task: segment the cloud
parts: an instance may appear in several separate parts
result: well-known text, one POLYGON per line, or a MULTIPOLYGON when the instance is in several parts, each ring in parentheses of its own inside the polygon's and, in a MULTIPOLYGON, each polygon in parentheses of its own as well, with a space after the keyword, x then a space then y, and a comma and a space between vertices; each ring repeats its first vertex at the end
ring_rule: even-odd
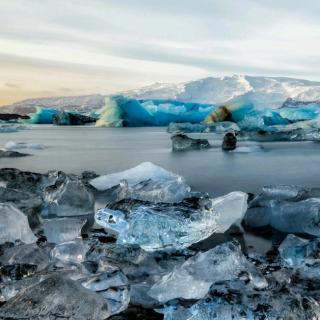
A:
POLYGON ((6 82, 4 85, 5 85, 5 87, 16 89, 20 89, 21 87, 21 86, 15 83, 6 82))

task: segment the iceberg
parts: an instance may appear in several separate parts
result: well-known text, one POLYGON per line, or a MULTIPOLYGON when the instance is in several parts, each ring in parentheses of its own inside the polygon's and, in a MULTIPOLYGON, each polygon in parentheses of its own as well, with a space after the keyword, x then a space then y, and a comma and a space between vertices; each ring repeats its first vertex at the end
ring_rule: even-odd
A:
POLYGON ((104 107, 100 111, 100 117, 96 124, 97 127, 119 127, 156 126, 166 126, 171 122, 181 122, 200 123, 211 112, 215 109, 215 106, 208 104, 203 104, 188 102, 183 102, 172 100, 140 100, 132 99, 121 96, 114 96, 106 99, 104 107))
POLYGON ((240 192, 233 192, 224 196, 215 199, 205 198, 188 198, 178 204, 153 203, 130 200, 124 200, 117 203, 113 204, 108 208, 98 210, 95 216, 96 223, 102 226, 107 230, 117 233, 117 244, 137 244, 147 251, 151 251, 169 249, 180 249, 185 248, 208 237, 214 233, 224 233, 231 225, 240 223, 247 209, 247 194, 240 192))
POLYGON ((95 117, 91 117, 80 113, 75 112, 71 112, 61 111, 53 115, 52 120, 53 124, 56 125, 63 125, 61 126, 68 125, 84 125, 89 123, 96 122, 96 118, 95 117))
POLYGON ((13 205, 9 203, 0 203, 0 244, 7 242, 15 242, 16 240, 20 240, 25 243, 28 244, 36 242, 37 239, 31 230, 28 222, 28 218, 19 210, 13 205))
MULTIPOLYGON (((198 253, 194 256, 186 260, 182 265, 177 267, 171 272, 165 275, 149 289, 148 295, 162 303, 178 298, 187 299, 201 299, 207 294, 210 288, 213 283, 233 280, 238 278, 241 271, 248 271, 248 267, 249 263, 242 253, 239 244, 232 242, 227 242, 208 251, 198 253)), ((254 268, 252 265, 250 268, 254 268)))
POLYGON ((58 319, 83 320, 91 319, 96 320, 106 319, 112 314, 109 306, 105 299, 96 293, 85 288, 80 284, 63 276, 58 275, 54 275, 47 278, 39 283, 29 287, 19 293, 8 301, 5 305, 0 308, 0 319, 58 319))
POLYGON ((59 110, 52 108, 50 108, 36 107, 36 112, 28 115, 30 119, 26 120, 23 120, 24 123, 35 124, 52 124, 53 122, 53 116, 57 114, 59 111, 59 110))

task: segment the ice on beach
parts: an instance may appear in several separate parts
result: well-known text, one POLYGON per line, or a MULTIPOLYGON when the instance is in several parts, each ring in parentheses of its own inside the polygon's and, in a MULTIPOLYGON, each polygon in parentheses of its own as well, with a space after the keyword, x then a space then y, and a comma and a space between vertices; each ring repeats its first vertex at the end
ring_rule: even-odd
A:
POLYGON ((81 230, 87 220, 79 218, 56 218, 54 219, 47 219, 43 221, 43 225, 44 233, 49 243, 58 243, 70 241, 80 236, 81 230))
POLYGON ((87 253, 89 248, 88 245, 81 240, 79 239, 75 239, 77 240, 74 240, 58 244, 53 248, 50 254, 50 256, 52 260, 53 261, 59 265, 62 264, 62 266, 67 265, 75 265, 79 264, 85 260, 86 253, 87 253))
POLYGON ((320 236, 320 230, 319 226, 320 222, 320 199, 316 198, 311 198, 295 202, 289 201, 265 200, 263 206, 249 208, 245 217, 245 221, 247 225, 254 228, 260 227, 270 226, 279 231, 286 233, 304 233, 316 236, 320 236))
POLYGON ((18 209, 13 205, 9 203, 0 203, 0 244, 7 242, 15 242, 15 240, 20 240, 27 244, 36 242, 37 238, 35 236, 32 232, 30 228, 27 216, 25 215, 18 209))
POLYGON ((54 184, 46 188, 44 193, 45 207, 43 213, 44 216, 60 216, 58 217, 74 216, 92 214, 94 211, 94 199, 93 195, 89 192, 83 183, 78 179, 73 179, 66 177, 63 181, 57 180, 54 184))
POLYGON ((222 197, 212 199, 190 198, 174 205, 145 203, 131 200, 128 207, 123 203, 124 207, 122 209, 120 201, 119 206, 122 210, 116 210, 117 203, 111 208, 101 209, 95 214, 95 222, 108 230, 118 234, 117 243, 122 244, 137 244, 147 251, 151 251, 165 249, 179 249, 187 247, 208 237, 214 233, 220 233, 224 232, 234 224, 239 224, 245 214, 247 207, 247 194, 240 192, 233 192, 222 197))
POLYGON ((106 319, 110 316, 111 312, 109 305, 100 295, 85 288, 79 283, 61 275, 53 275, 35 285, 28 287, 9 300, 5 305, 0 308, 0 319, 54 319, 87 320, 87 319, 96 320, 106 319))
POLYGON ((128 306, 130 301, 130 297, 129 282, 126 276, 119 270, 110 270, 112 271, 91 275, 83 279, 79 280, 82 286, 92 291, 96 292, 106 300, 110 306, 112 315, 117 314, 125 310, 128 306))
POLYGON ((10 141, 6 143, 5 148, 5 149, 9 150, 26 149, 36 149, 40 150, 45 148, 45 146, 41 144, 28 143, 24 142, 16 142, 10 141))
POLYGON ((90 181, 90 184, 97 189, 101 191, 106 190, 112 187, 119 185, 122 180, 126 180, 129 186, 135 185, 143 181, 150 180, 158 181, 158 182, 177 179, 185 180, 178 175, 166 170, 165 169, 150 162, 144 162, 130 169, 119 172, 101 176, 94 179, 90 181))
POLYGON ((220 282, 232 280, 238 278, 241 271, 247 271, 249 264, 242 252, 238 244, 231 242, 227 242, 208 251, 204 252, 200 252, 185 261, 182 265, 177 267, 171 272, 165 275, 150 288, 148 295, 162 303, 178 298, 187 299, 201 299, 207 294, 212 284, 216 282, 220 282))

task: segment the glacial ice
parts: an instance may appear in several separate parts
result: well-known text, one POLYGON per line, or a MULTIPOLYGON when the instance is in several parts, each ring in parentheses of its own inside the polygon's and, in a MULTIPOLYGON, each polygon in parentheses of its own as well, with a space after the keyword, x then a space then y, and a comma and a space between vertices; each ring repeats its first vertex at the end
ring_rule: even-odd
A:
POLYGON ((35 236, 32 232, 29 225, 28 218, 18 209, 13 205, 9 203, 0 203, 0 244, 7 242, 15 242, 15 240, 20 240, 27 244, 36 242, 37 238, 35 236))
POLYGON ((44 145, 40 144, 29 143, 23 142, 16 142, 10 141, 6 143, 5 148, 5 149, 9 150, 26 149, 44 149, 45 147, 44 145))
POLYGON ((238 244, 231 242, 227 242, 208 251, 199 253, 192 257, 169 273, 164 275, 161 279, 152 286, 148 293, 153 298, 162 303, 178 298, 187 299, 201 299, 207 294, 210 288, 213 283, 231 280, 238 278, 241 271, 247 271, 249 263, 242 253, 238 244))
POLYGON ((233 192, 222 197, 211 199, 194 198, 186 199, 182 202, 172 205, 159 203, 159 204, 130 200, 129 205, 124 201, 111 205, 111 208, 99 209, 95 215, 95 220, 97 224, 101 225, 108 230, 118 234, 117 243, 122 244, 139 244, 145 251, 150 251, 168 249, 179 249, 187 247, 208 237, 214 233, 224 232, 233 224, 239 224, 245 214, 247 207, 247 194, 240 192, 233 192))
POLYGON ((263 206, 251 207, 248 210, 245 217, 245 223, 252 228, 270 226, 279 231, 286 233, 304 233, 316 236, 320 236, 320 231, 319 227, 320 221, 320 199, 316 198, 311 198, 295 202, 287 201, 265 200, 263 206))
POLYGON ((172 149, 175 151, 182 151, 193 150, 206 149, 210 147, 210 145, 207 139, 201 139, 191 138, 186 135, 182 133, 176 133, 171 136, 172 145, 172 149))
POLYGON ((59 110, 52 108, 50 108, 36 107, 36 112, 28 115, 31 118, 27 120, 23 120, 24 123, 37 124, 52 124, 53 122, 53 116, 57 114, 59 111, 59 110))
POLYGON ((56 262, 56 264, 69 265, 77 265, 84 261, 85 259, 86 253, 87 253, 89 249, 88 245, 81 240, 79 239, 75 239, 77 240, 74 240, 58 244, 51 250, 50 256, 52 260, 56 262))
POLYGON ((150 162, 144 162, 130 169, 115 173, 98 177, 90 181, 90 184, 98 190, 103 191, 115 186, 119 185, 122 180, 126 180, 129 186, 132 186, 147 180, 151 180, 159 182, 164 182, 170 180, 174 180, 179 179, 183 181, 185 180, 178 175, 166 170, 161 167, 154 164, 150 162))
POLYGON ((100 295, 85 288, 75 281, 59 275, 54 275, 49 277, 37 284, 29 287, 19 293, 8 301, 5 305, 0 308, 0 318, 3 319, 57 319, 83 320, 91 319, 96 320, 106 319, 110 316, 111 312, 109 305, 100 295))
POLYGON ((104 298, 108 303, 111 309, 111 314, 113 315, 121 312, 127 308, 130 301, 130 296, 129 283, 127 277, 119 270, 110 270, 112 271, 92 275, 84 279, 78 280, 81 282, 82 286, 92 291, 96 292, 104 298))
POLYGON ((52 120, 53 124, 62 126, 69 125, 83 125, 97 121, 96 120, 96 118, 76 112, 59 111, 59 112, 53 115, 52 120))
POLYGON ((53 219, 44 219, 43 224, 44 233, 49 243, 58 243, 70 241, 80 236, 81 230, 85 224, 87 220, 79 218, 57 218, 53 219))
POLYGON ((96 124, 97 127, 117 127, 156 126, 165 126, 172 122, 183 122, 200 123, 215 107, 209 104, 202 104, 186 102, 182 102, 173 100, 140 100, 132 99, 120 96, 106 98, 105 105, 100 112, 101 115, 96 124))
POLYGON ((94 197, 87 189, 80 179, 67 177, 61 181, 59 176, 56 181, 53 185, 48 186, 45 190, 44 196, 45 206, 43 210, 43 217, 57 216, 59 217, 74 216, 92 214, 94 210, 94 197))

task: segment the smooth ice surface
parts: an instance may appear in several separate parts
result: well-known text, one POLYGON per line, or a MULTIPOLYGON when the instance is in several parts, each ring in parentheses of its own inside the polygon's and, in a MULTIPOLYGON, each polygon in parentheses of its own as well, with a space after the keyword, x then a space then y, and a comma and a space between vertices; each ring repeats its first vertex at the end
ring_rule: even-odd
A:
POLYGON ((236 279, 241 271, 247 269, 247 261, 238 245, 232 242, 228 242, 218 246, 206 252, 201 252, 190 258, 180 266, 176 268, 171 272, 165 275, 157 282, 151 288, 148 293, 151 297, 162 303, 178 298, 189 299, 201 299, 206 295, 211 285, 216 282, 236 279))
POLYGON ((47 219, 43 221, 43 225, 44 233, 49 243, 58 243, 70 241, 80 236, 81 230, 85 223, 86 223, 86 219, 76 218, 57 218, 53 219, 47 219))
POLYGON ((132 186, 141 182, 147 180, 151 179, 158 182, 163 181, 180 178, 180 179, 184 180, 183 178, 165 169, 150 162, 144 162, 130 169, 115 173, 107 175, 101 176, 90 181, 90 184, 99 190, 106 190, 110 188, 119 184, 122 180, 126 180, 129 186, 132 186))
POLYGON ((92 320, 100 320, 108 318, 111 312, 110 308, 105 300, 99 295, 85 288, 78 283, 65 277, 58 275, 54 275, 33 286, 27 288, 8 301, 5 305, 0 308, 0 315, 1 319, 38 319, 45 320, 49 319, 92 320))
POLYGON ((61 217, 72 216, 85 215, 93 213, 94 203, 94 198, 92 194, 88 191, 82 182, 78 179, 71 179, 67 177, 61 184, 58 180, 54 186, 47 187, 44 194, 45 208, 43 214, 45 216, 57 216, 61 217))
POLYGON ((247 205, 247 194, 240 192, 234 192, 224 196, 214 199, 210 199, 202 204, 200 198, 200 204, 184 203, 184 202, 171 206, 158 204, 144 204, 138 203, 132 207, 127 215, 118 210, 104 209, 99 210, 95 216, 95 222, 107 229, 118 233, 117 243, 122 244, 137 244, 147 251, 175 248, 176 249, 187 247, 208 237, 214 233, 223 233, 233 224, 239 223, 242 219, 246 211, 247 205))
POLYGON ((35 236, 32 232, 29 225, 28 218, 19 210, 13 205, 8 203, 0 203, 0 244, 6 242, 13 242, 16 240, 20 240, 27 244, 36 242, 37 238, 35 236))

